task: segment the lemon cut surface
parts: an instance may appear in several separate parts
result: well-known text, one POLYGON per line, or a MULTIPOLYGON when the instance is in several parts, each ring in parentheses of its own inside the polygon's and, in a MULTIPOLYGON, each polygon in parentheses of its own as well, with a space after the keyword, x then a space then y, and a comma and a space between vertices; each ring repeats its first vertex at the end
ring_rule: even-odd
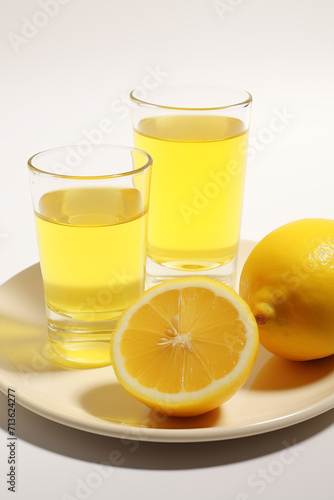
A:
POLYGON ((211 279, 203 278, 184 278, 166 282, 149 289, 124 313, 114 333, 111 346, 111 353, 114 370, 119 381, 126 390, 141 402, 163 414, 179 416, 192 416, 204 413, 217 407, 234 395, 247 379, 255 362, 259 341, 256 321, 248 306, 240 296, 229 287, 211 279))

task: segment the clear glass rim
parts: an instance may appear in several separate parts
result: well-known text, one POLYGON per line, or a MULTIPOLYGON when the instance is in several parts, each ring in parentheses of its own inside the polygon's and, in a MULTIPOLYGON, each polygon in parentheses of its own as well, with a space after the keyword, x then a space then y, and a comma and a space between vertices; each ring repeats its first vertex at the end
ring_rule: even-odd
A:
POLYGON ((237 92, 244 94, 245 98, 232 103, 227 105, 207 106, 185 107, 166 105, 151 101, 149 99, 141 98, 136 97, 135 94, 137 90, 141 89, 141 87, 137 87, 130 92, 130 99, 138 104, 150 107, 157 108, 172 110, 189 111, 202 111, 219 110, 228 109, 236 107, 245 106, 252 102, 252 95, 247 91, 241 88, 224 86, 219 87, 209 86, 205 87, 197 85, 198 86, 182 85, 166 85, 162 86, 159 86, 159 89, 187 89, 185 88, 194 89, 201 89, 206 88, 209 90, 232 91, 237 92))
POLYGON ((135 147, 119 145, 105 144, 92 145, 93 150, 97 148, 102 149, 104 148, 109 149, 116 149, 139 153, 146 157, 146 163, 140 167, 113 174, 101 175, 72 175, 55 173, 44 170, 33 165, 33 161, 37 158, 48 154, 57 151, 80 147, 80 144, 73 144, 75 145, 62 146, 43 150, 35 154, 28 159, 27 164, 30 171, 52 177, 67 179, 79 180, 110 179, 134 175, 138 173, 143 172, 149 168, 152 165, 153 161, 150 155, 144 151, 135 147))

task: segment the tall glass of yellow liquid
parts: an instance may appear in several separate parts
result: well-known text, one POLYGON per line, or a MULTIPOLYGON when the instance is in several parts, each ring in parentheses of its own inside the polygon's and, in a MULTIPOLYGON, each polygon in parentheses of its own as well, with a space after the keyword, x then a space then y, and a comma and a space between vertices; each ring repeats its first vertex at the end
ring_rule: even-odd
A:
POLYGON ((109 345, 112 332, 123 310, 142 293, 145 287, 146 246, 150 180, 152 159, 148 154, 135 148, 107 145, 88 144, 57 148, 41 152, 28 159, 29 172, 46 306, 46 311, 49 341, 54 352, 68 360, 90 366, 100 366, 110 364, 110 352, 109 345))
POLYGON ((161 86, 150 91, 139 88, 130 93, 132 108, 135 146, 148 152, 152 157, 154 164, 152 173, 148 238, 147 280, 149 286, 162 281, 187 275, 207 276, 234 286, 242 210, 250 114, 252 98, 248 92, 239 89, 178 86, 161 86))

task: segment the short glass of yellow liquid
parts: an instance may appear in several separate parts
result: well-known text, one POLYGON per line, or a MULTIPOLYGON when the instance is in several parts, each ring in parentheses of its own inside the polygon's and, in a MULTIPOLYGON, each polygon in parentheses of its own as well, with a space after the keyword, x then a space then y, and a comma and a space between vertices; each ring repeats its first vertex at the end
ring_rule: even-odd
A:
POLYGON ((145 287, 146 246, 150 180, 152 159, 144 152, 131 147, 89 144, 51 149, 32 156, 28 161, 42 276, 45 294, 48 333, 49 341, 54 352, 68 360, 91 366, 100 366, 110 364, 110 339, 114 328, 123 310, 142 293, 145 287))
POLYGON ((234 287, 242 209, 250 114, 252 98, 248 92, 239 89, 181 86, 161 86, 148 92, 139 87, 130 93, 132 111, 135 146, 148 152, 153 159, 154 165, 152 173, 148 235, 147 281, 150 286, 165 280, 190 275, 211 277, 234 287))

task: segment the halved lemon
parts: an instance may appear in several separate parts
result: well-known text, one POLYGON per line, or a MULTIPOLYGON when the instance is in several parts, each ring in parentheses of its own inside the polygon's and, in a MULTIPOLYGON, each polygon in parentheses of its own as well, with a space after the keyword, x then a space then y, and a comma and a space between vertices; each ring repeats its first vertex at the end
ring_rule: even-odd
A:
POLYGON ((126 390, 141 402, 163 414, 178 416, 195 416, 209 411, 219 406, 234 395, 247 379, 255 362, 259 344, 257 324, 248 305, 233 289, 215 280, 204 278, 191 277, 168 281, 151 288, 129 307, 120 320, 115 330, 111 344, 111 354, 114 371, 119 381, 126 390))

